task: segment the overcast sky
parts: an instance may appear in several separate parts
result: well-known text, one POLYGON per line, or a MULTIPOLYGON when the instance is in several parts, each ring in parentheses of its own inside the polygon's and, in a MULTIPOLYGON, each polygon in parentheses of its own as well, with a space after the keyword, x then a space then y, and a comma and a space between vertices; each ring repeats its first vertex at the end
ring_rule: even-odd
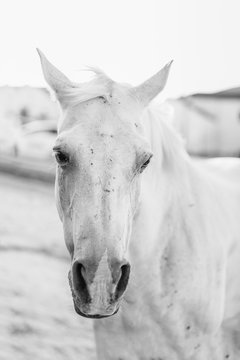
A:
POLYGON ((44 86, 38 58, 35 48, 39 47, 53 63, 74 80, 80 80, 82 76, 79 70, 86 65, 95 65, 101 68, 115 80, 137 84, 149 77, 168 61, 174 58, 174 63, 166 91, 164 96, 175 96, 193 92, 212 91, 240 85, 240 0, 80 0, 0 0, 0 84, 21 85, 26 84, 44 86))

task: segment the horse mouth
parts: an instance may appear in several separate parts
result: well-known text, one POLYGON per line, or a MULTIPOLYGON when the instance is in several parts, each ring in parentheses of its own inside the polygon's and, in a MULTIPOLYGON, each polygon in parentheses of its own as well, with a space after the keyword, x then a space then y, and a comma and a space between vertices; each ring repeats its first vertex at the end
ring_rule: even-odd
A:
POLYGON ((111 314, 103 314, 105 315, 99 314, 89 314, 82 312, 79 308, 75 303, 74 301, 74 307, 77 314, 83 317, 91 319, 99 319, 106 318, 110 317, 114 315, 118 312, 119 308, 119 307, 111 314))

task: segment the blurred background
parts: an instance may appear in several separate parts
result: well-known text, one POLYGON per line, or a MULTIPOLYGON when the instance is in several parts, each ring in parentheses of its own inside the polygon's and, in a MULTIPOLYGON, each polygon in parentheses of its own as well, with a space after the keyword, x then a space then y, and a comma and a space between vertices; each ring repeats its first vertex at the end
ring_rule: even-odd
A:
POLYGON ((55 167, 51 151, 56 135, 58 112, 58 105, 51 100, 45 86, 38 57, 35 48, 39 47, 55 65, 75 81, 84 81, 89 74, 79 71, 87 65, 100 67, 116 81, 127 82, 137 85, 155 73, 169 60, 175 59, 166 89, 159 99, 171 110, 172 122, 184 138, 187 150, 192 155, 205 157, 220 156, 240 156, 240 52, 239 48, 240 20, 240 0, 122 0, 118 2, 109 0, 61 0, 9 0, 0 2, 0 215, 0 360, 69 360, 96 360, 91 320, 81 318, 74 313, 67 281, 69 260, 63 239, 62 230, 54 203, 54 177, 55 167))

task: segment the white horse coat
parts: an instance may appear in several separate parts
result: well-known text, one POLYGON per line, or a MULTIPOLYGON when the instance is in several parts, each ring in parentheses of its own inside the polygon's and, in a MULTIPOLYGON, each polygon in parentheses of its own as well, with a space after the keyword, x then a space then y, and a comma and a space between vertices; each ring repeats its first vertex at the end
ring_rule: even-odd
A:
POLYGON ((186 153, 180 139, 162 118, 158 110, 148 104, 164 86, 167 78, 169 67, 165 67, 162 71, 129 94, 129 88, 108 81, 104 74, 98 74, 97 82, 79 86, 72 83, 40 54, 46 80, 55 92, 63 110, 63 119, 59 129, 57 148, 58 174, 56 190, 58 210, 64 226, 65 240, 72 258, 73 267, 80 263, 79 288, 74 285, 73 268, 70 272, 70 279, 76 311, 91 317, 96 314, 112 315, 122 299, 118 313, 107 318, 95 320, 95 330, 98 359, 103 360, 217 360, 229 359, 240 360, 240 279, 239 275, 240 253, 240 161, 236 159, 221 159, 208 161, 192 160, 186 153), (139 142, 138 151, 144 148, 144 154, 150 153, 146 144, 150 147, 153 157, 148 167, 133 184, 124 185, 125 193, 121 193, 122 183, 111 190, 112 183, 110 177, 113 165, 104 166, 109 163, 109 154, 120 158, 121 151, 127 161, 120 164, 129 168, 133 161, 133 154, 131 146, 135 132, 139 142), (116 283, 112 282, 113 270, 109 264, 116 256, 120 259, 127 258, 131 266, 130 278, 126 290, 114 304, 109 300, 116 288, 116 283), (128 199, 127 187, 131 187, 130 199, 134 204, 134 211, 128 210, 128 200, 123 204, 122 197, 128 199), (68 158, 74 155, 81 165, 81 173, 77 171, 68 158), (102 213, 105 220, 108 213, 109 225, 106 221, 103 229, 98 220, 102 213), (87 257, 93 259, 92 267, 82 266, 87 257), (117 203, 113 194, 109 194, 115 189, 121 194, 117 203), (141 109, 134 105, 134 93, 142 105, 141 109), (122 236, 116 241, 115 228, 121 229, 122 236), (98 159, 93 157, 93 147, 98 147, 98 159), (109 97, 102 91, 111 84, 109 97), (90 243, 89 236, 97 233, 98 237, 90 243), (68 149, 66 155, 58 146, 63 146, 68 149), (108 136, 103 148, 101 137, 108 136), (83 148, 73 152, 79 142, 83 148), (103 159, 99 157, 102 150, 107 154, 103 159), (78 186, 78 180, 81 176, 85 180, 78 186), (111 225, 112 217, 116 220, 115 227, 111 225), (127 221, 123 210, 129 211, 127 221), (85 297, 81 299, 81 293, 84 289, 85 297), (93 226, 93 216, 98 224, 93 226), (112 235, 106 241, 107 232, 112 235), (71 175, 67 179, 67 168, 71 175), (108 210, 102 207, 107 203, 108 210), (128 132, 123 130, 129 125, 128 132), (124 144, 127 151, 124 155, 124 144))

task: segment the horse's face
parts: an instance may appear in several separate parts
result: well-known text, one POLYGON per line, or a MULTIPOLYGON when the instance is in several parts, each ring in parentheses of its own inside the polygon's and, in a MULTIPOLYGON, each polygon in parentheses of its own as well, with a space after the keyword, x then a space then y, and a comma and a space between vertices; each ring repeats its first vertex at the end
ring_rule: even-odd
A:
POLYGON ((56 183, 56 195, 58 211, 63 224, 65 241, 72 259, 69 278, 76 312, 84 316, 96 318, 112 315, 118 311, 120 301, 126 289, 130 273, 130 266, 128 256, 128 247, 134 214, 137 208, 139 199, 141 174, 149 163, 152 155, 148 144, 142 135, 139 121, 143 108, 129 92, 129 88, 111 83, 111 90, 108 97, 97 97, 73 105, 68 103, 63 95, 66 87, 72 87, 68 79, 48 62, 42 54, 41 58, 45 76, 48 82, 57 94, 63 109, 63 121, 54 148, 55 157, 58 164, 56 183))
POLYGON ((103 99, 93 99, 66 111, 64 122, 54 147, 55 154, 58 165, 56 186, 57 204, 63 224, 66 244, 72 259, 72 264, 69 277, 76 311, 87 316, 104 316, 111 315, 117 311, 120 300, 127 286, 130 270, 130 265, 128 261, 128 244, 131 232, 133 216, 137 205, 140 186, 140 174, 147 165, 151 157, 149 146, 139 134, 133 122, 126 118, 120 110, 119 96, 116 100, 113 93, 110 103, 103 99))

